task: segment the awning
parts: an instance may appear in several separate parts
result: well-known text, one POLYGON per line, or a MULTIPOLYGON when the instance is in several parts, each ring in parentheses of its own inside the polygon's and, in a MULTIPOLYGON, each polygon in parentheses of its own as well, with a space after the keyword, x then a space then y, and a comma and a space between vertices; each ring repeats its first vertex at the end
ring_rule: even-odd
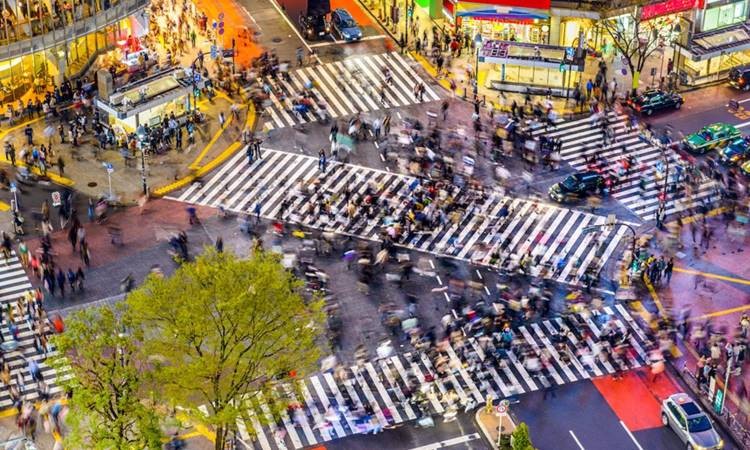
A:
POLYGON ((680 47, 681 52, 694 61, 700 61, 709 59, 717 56, 730 54, 736 52, 750 49, 750 26, 744 23, 723 29, 695 34, 690 44, 686 47, 680 47))
POLYGON ((549 9, 542 9, 514 6, 490 5, 481 3, 465 2, 458 2, 456 9, 455 17, 466 17, 482 19, 490 19, 504 21, 522 21, 545 20, 549 18, 549 9))

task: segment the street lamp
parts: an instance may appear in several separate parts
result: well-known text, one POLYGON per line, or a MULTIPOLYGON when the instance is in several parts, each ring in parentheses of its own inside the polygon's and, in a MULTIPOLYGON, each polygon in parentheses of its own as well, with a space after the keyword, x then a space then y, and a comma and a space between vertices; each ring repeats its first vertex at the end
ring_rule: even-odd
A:
POLYGON ((475 59, 474 82, 474 88, 473 90, 475 99, 478 98, 478 70, 479 56, 482 44, 482 36, 480 32, 477 32, 474 38, 475 47, 476 47, 475 59))

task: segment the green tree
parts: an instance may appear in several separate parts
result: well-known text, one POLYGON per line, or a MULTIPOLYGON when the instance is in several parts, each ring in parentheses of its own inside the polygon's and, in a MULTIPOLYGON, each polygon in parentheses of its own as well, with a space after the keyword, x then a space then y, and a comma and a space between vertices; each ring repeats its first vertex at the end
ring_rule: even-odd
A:
POLYGON ((633 7, 629 13, 616 17, 600 20, 601 25, 610 37, 615 47, 630 70, 632 78, 632 87, 633 93, 638 89, 641 73, 647 60, 659 47, 663 42, 663 38, 660 34, 660 30, 650 25, 648 21, 641 20, 641 7, 633 7))
MULTIPOLYGON (((257 250, 249 259, 241 260, 231 254, 208 250, 193 263, 183 265, 169 278, 151 277, 137 290, 129 295, 127 302, 134 316, 148 330, 144 350, 160 362, 154 366, 154 375, 171 403, 185 407, 190 415, 213 426, 216 434, 215 449, 221 449, 230 432, 235 428, 237 419, 245 416, 249 407, 248 398, 259 392, 279 392, 275 385, 288 380, 297 372, 302 373, 314 367, 320 355, 318 344, 324 330, 324 315, 321 301, 306 302, 300 294, 303 284, 281 266, 278 255, 257 250), (199 412, 200 405, 209 409, 207 418, 199 412)), ((264 397, 273 409, 272 395, 264 397)))
POLYGON ((530 438, 528 426, 522 422, 516 428, 513 432, 511 438, 511 446, 513 450, 534 450, 534 448, 530 438))
POLYGON ((150 397, 146 372, 146 363, 140 351, 142 331, 122 305, 116 306, 104 306, 80 310, 67 317, 65 333, 54 336, 52 340, 58 351, 51 361, 52 366, 56 368, 60 384, 73 393, 69 402, 70 412, 66 420, 71 432, 66 436, 66 448, 123 449, 142 448, 161 449, 161 435, 157 413, 150 407, 153 403, 141 401, 150 397))

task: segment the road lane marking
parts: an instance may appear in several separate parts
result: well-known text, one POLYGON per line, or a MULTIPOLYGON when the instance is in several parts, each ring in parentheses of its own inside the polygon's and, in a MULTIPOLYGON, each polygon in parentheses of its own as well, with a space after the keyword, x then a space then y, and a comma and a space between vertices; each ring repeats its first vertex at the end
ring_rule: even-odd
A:
POLYGON ((750 125, 750 121, 742 123, 734 126, 736 127, 734 128, 742 128, 750 125))
POLYGON ((643 448, 635 438, 631 431, 626 426, 623 421, 620 421, 620 423, 628 435, 636 446, 638 450, 643 450, 643 448))
POLYGON ((741 306, 724 310, 714 312, 705 314, 700 316, 689 318, 687 322, 701 321, 710 318, 717 317, 730 314, 744 311, 750 309, 750 305, 741 306))
POLYGON ((363 37, 356 41, 352 41, 352 42, 333 38, 335 39, 331 41, 315 43, 316 44, 309 44, 309 46, 314 48, 333 45, 354 43, 365 41, 381 39, 385 39, 388 37, 384 35, 376 35, 374 36, 367 36, 363 37))
POLYGON ((435 443, 413 448, 410 450, 435 450, 451 446, 457 445, 474 440, 480 439, 480 435, 477 433, 473 433, 471 434, 465 435, 435 443))
POLYGON ((673 270, 676 272, 703 276, 707 278, 712 278, 735 283, 747 285, 750 285, 750 280, 739 278, 726 276, 707 272, 704 272, 676 267, 673 270))
POLYGON ((580 449, 581 450, 585 450, 585 449, 581 443, 572 430, 569 430, 569 432, 571 436, 574 440, 580 449))

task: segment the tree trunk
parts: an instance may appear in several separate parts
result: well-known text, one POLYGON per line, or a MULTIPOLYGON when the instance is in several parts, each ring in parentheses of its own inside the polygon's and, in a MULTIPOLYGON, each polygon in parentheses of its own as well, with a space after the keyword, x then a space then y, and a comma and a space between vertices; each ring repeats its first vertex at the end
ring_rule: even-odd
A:
POLYGON ((215 428, 215 450, 224 450, 227 430, 223 425, 217 425, 215 428))
POLYGON ((631 73, 632 81, 631 88, 632 86, 631 96, 635 97, 637 95, 637 91, 639 86, 640 70, 637 70, 629 58, 628 61, 628 65, 631 73))

